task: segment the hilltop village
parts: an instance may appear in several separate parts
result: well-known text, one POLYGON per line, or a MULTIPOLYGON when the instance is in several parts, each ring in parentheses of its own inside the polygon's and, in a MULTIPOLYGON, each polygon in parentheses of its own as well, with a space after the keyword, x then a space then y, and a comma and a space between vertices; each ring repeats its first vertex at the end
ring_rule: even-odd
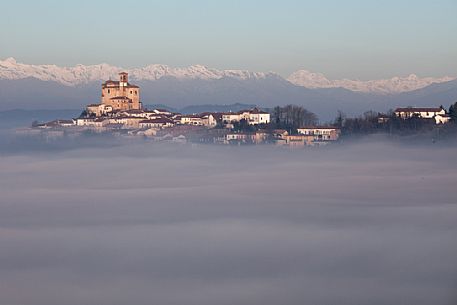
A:
POLYGON ((398 108, 391 113, 386 114, 367 112, 361 118, 349 119, 340 114, 331 125, 317 126, 317 117, 312 113, 299 106, 276 107, 268 111, 256 108, 233 112, 209 112, 190 114, 175 113, 165 109, 145 109, 140 99, 140 87, 129 82, 128 73, 121 72, 118 81, 108 80, 102 84, 100 103, 88 105, 78 118, 67 120, 56 120, 45 123, 35 123, 31 128, 18 130, 18 133, 45 135, 47 139, 57 138, 69 135, 77 135, 89 132, 94 133, 108 133, 119 136, 148 138, 157 141, 227 144, 270 144, 299 147, 325 145, 339 140, 342 133, 358 133, 370 130, 375 131, 392 130, 392 126, 408 129, 411 124, 415 129, 418 125, 444 125, 452 121, 453 108, 448 112, 443 107, 417 108, 398 108))
POLYGON ((32 128, 36 133, 44 132, 47 138, 59 137, 68 134, 75 134, 88 131, 98 133, 108 132, 121 136, 144 137, 159 141, 210 143, 223 144, 259 144, 266 143, 293 146, 321 145, 338 140, 340 129, 329 126, 301 126, 297 130, 273 129, 271 125, 271 114, 258 108, 249 109, 235 112, 208 112, 192 114, 186 114, 174 113, 165 109, 145 109, 140 100, 140 88, 129 82, 127 73, 121 72, 118 81, 108 80, 102 84, 100 104, 89 104, 77 119, 65 120, 55 120, 47 123, 35 124, 32 128))

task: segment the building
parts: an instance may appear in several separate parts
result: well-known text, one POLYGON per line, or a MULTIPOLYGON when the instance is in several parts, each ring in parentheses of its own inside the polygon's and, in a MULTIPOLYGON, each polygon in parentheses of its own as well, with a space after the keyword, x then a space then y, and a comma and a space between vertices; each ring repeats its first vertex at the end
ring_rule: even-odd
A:
POLYGON ((243 110, 235 113, 231 112, 226 113, 222 114, 222 121, 227 124, 238 122, 244 119, 250 125, 266 124, 270 123, 270 113, 262 111, 257 108, 250 110, 243 110))
POLYGON ((448 123, 451 119, 450 115, 446 114, 438 114, 434 117, 436 125, 440 124, 444 124, 448 123))
POLYGON ((203 120, 201 116, 200 115, 196 115, 192 114, 194 115, 182 115, 180 119, 180 123, 184 125, 190 125, 199 126, 203 126, 203 120))
POLYGON ((85 117, 80 117, 76 119, 76 125, 79 126, 94 126, 94 124, 95 118, 85 117))
POLYGON ((285 135, 281 138, 277 140, 277 144, 281 145, 285 145, 295 147, 300 147, 309 146, 313 145, 314 136, 310 135, 299 134, 297 135, 285 135))
POLYGON ((341 133, 341 130, 337 128, 332 127, 312 126, 310 127, 297 128, 297 132, 300 134, 311 136, 312 136, 314 141, 337 141, 341 133))
POLYGON ((43 129, 50 128, 67 127, 71 127, 76 125, 76 121, 74 120, 63 120, 59 119, 57 120, 56 120, 41 124, 38 124, 34 127, 43 129))
POLYGON ((140 91, 139 87, 128 82, 128 73, 122 71, 119 75, 119 81, 115 81, 109 80, 102 84, 102 88, 101 103, 103 105, 111 106, 114 111, 119 110, 138 110, 143 108, 140 101, 140 91))
POLYGON ((217 126, 217 114, 209 113, 203 113, 201 114, 202 122, 203 126, 205 126, 209 128, 212 128, 217 126))
POLYGON ((76 119, 76 124, 77 126, 81 126, 95 128, 100 128, 105 126, 108 122, 108 121, 103 118, 93 118, 81 117, 76 119))
POLYGON ((172 112, 165 109, 154 109, 153 112, 160 115, 164 115, 169 116, 173 114, 172 112))
POLYGON ((145 119, 141 117, 139 117, 120 116, 116 117, 106 118, 105 121, 110 124, 122 124, 123 128, 129 129, 140 128, 139 126, 140 124, 139 123, 145 119))
POLYGON ((192 115, 184 115, 180 116, 180 124, 186 125, 203 126, 210 128, 216 127, 217 123, 217 118, 215 114, 211 113, 200 113, 202 114, 192 115))
POLYGON ((101 116, 107 115, 107 114, 112 112, 113 111, 113 107, 111 105, 97 104, 91 104, 86 107, 86 111, 89 116, 94 115, 98 117, 101 116))
POLYGON ((222 114, 222 119, 225 124, 236 122, 238 122, 242 119, 240 114, 239 113, 235 113, 230 112, 222 114))
POLYGON ((270 122, 270 113, 263 111, 262 111, 257 108, 253 108, 249 113, 249 119, 248 121, 250 125, 267 124, 271 123, 270 122))
POLYGON ((148 128, 166 128, 174 126, 174 125, 173 121, 167 118, 156 118, 158 119, 153 119, 143 120, 139 122, 139 128, 143 129, 148 128))
POLYGON ((441 107, 437 108, 421 107, 422 108, 416 107, 407 107, 405 108, 397 108, 395 111, 395 115, 400 118, 405 119, 416 117, 424 119, 433 119, 435 116, 440 115, 446 115, 446 111, 442 108, 441 107))
POLYGON ((254 134, 248 133, 229 133, 225 135, 225 143, 228 144, 239 143, 237 144, 244 143, 254 143, 254 134))

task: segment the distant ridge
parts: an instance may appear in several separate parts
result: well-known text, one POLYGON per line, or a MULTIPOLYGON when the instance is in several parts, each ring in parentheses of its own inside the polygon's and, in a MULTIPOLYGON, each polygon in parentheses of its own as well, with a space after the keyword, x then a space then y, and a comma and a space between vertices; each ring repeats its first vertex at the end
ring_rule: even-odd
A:
MULTIPOLYGON (((266 73, 243 70, 219 70, 200 65, 194 65, 184 68, 173 68, 166 65, 155 64, 140 68, 125 69, 107 64, 91 65, 77 65, 73 67, 61 67, 54 65, 32 65, 19 63, 13 58, 8 58, 0 62, 0 79, 13 80, 32 78, 40 80, 57 82, 66 86, 76 86, 99 82, 112 78, 117 78, 117 74, 122 71, 128 71, 131 79, 137 81, 155 81, 170 78, 181 80, 220 80, 226 78, 238 80, 262 80, 270 78, 284 79, 279 75, 273 72, 266 73)), ((457 78, 448 76, 437 78, 429 77, 421 78, 414 74, 404 77, 393 77, 389 79, 364 81, 344 79, 340 80, 329 80, 323 74, 310 72, 306 70, 300 70, 293 73, 286 80, 294 85, 312 89, 342 88, 356 92, 380 94, 394 94, 412 91, 423 88, 435 83, 441 83, 450 81, 457 78)))
POLYGON ((428 77, 424 78, 419 78, 416 74, 411 74, 406 77, 393 77, 389 79, 364 81, 344 79, 340 80, 330 80, 320 73, 315 73, 305 70, 300 70, 288 76, 288 81, 298 86, 314 89, 317 88, 344 88, 352 91, 361 92, 383 94, 394 94, 412 91, 423 88, 435 83, 442 83, 454 80, 455 78, 447 76, 439 78, 428 77))
MULTIPOLYGON (((446 107, 457 101, 457 80, 444 83, 437 83, 414 91, 397 94, 388 94, 384 95, 350 91, 342 88, 310 89, 294 85, 281 78, 269 78, 257 80, 239 80, 231 78, 225 78, 218 80, 180 80, 173 78, 163 78, 156 81, 140 81, 134 83, 141 87, 141 99, 144 105, 157 105, 161 108, 169 107, 187 113, 199 112, 201 108, 197 108, 192 105, 205 105, 214 111, 219 111, 212 106, 219 105, 232 105, 237 103, 268 108, 290 104, 301 105, 318 115, 320 119, 326 121, 334 118, 339 109, 349 115, 357 115, 369 110, 381 111, 385 112, 392 108, 404 106, 413 106, 426 107, 442 105, 446 107)), ((87 104, 100 102, 100 83, 96 82, 78 86, 66 86, 56 82, 44 81, 33 78, 14 80, 0 80, 0 110, 21 109, 82 109, 87 104)))

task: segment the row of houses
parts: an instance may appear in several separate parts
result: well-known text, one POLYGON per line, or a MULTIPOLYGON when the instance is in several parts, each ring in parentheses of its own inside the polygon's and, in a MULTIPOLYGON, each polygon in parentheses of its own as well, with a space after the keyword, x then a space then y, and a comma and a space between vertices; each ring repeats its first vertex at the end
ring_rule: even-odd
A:
POLYGON ((183 125, 204 126, 210 128, 214 128, 219 124, 231 128, 234 123, 244 120, 250 125, 268 124, 270 121, 270 114, 257 108, 238 112, 220 113, 203 112, 205 113, 184 115, 179 113, 175 113, 162 109, 147 110, 137 109, 113 111, 108 108, 111 106, 101 105, 88 105, 85 115, 74 120, 75 126, 82 126, 100 128, 107 127, 113 124, 121 124, 125 128, 167 128, 178 125, 183 125))
POLYGON ((314 126, 310 127, 298 128, 298 134, 291 134, 287 131, 282 129, 270 130, 258 130, 252 133, 228 133, 225 137, 225 144, 247 144, 251 143, 255 144, 268 143, 273 143, 277 145, 292 146, 306 146, 325 145, 334 141, 338 140, 341 133, 340 129, 332 127, 317 127, 314 126))
MULTIPOLYGON (((449 122, 451 118, 447 112, 443 107, 403 107, 395 109, 394 113, 398 118, 405 119, 416 118, 434 120, 436 124, 445 124, 449 122)), ((381 124, 389 119, 385 117, 381 117, 381 124)))

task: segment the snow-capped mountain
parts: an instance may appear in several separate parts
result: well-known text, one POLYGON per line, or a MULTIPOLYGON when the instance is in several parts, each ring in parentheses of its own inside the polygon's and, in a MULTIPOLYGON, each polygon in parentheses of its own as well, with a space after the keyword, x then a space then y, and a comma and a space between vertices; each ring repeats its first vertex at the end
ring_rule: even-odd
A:
POLYGON ((73 67, 61 67, 54 65, 31 65, 19 63, 13 58, 9 58, 0 62, 0 79, 22 79, 30 77, 45 81, 54 81, 68 86, 72 86, 89 83, 95 81, 103 81, 109 79, 117 79, 119 72, 124 71, 128 72, 132 80, 157 80, 164 77, 173 77, 179 79, 201 79, 205 80, 218 79, 226 77, 239 79, 243 80, 248 79, 263 79, 269 76, 278 76, 273 73, 264 73, 252 72, 244 70, 222 70, 212 69, 202 65, 195 65, 185 68, 173 68, 166 65, 150 65, 142 68, 126 69, 105 64, 93 65, 77 65, 73 67))
MULTIPOLYGON (((119 72, 126 71, 130 74, 130 78, 135 81, 148 80, 153 81, 168 77, 184 80, 192 79, 207 80, 213 80, 225 78, 231 78, 240 80, 263 79, 270 77, 282 78, 273 72, 265 73, 242 70, 222 70, 214 69, 201 65, 195 65, 184 68, 175 68, 164 65, 155 64, 140 68, 126 69, 105 64, 93 65, 77 65, 73 67, 61 67, 54 65, 31 65, 19 63, 13 58, 9 58, 0 62, 0 79, 14 80, 18 79, 33 78, 44 81, 53 81, 68 86, 73 86, 112 79, 117 79, 119 72)), ((407 92, 423 88, 432 84, 446 82, 456 78, 450 77, 434 78, 430 77, 420 78, 413 74, 406 77, 394 77, 390 79, 365 81, 344 79, 340 80, 330 80, 320 73, 314 73, 304 70, 300 70, 290 75, 287 79, 292 84, 312 89, 319 88, 342 88, 357 92, 363 92, 379 94, 386 94, 407 92)))
POLYGON ((344 79, 340 80, 330 80, 320 73, 315 73, 305 70, 300 70, 290 75, 287 80, 296 85, 312 89, 319 88, 344 88, 352 91, 373 93, 382 94, 387 94, 407 92, 423 88, 435 83, 441 83, 450 81, 456 79, 448 76, 440 78, 436 78, 430 77, 420 78, 416 75, 412 74, 406 77, 394 77, 390 79, 364 81, 344 79))

